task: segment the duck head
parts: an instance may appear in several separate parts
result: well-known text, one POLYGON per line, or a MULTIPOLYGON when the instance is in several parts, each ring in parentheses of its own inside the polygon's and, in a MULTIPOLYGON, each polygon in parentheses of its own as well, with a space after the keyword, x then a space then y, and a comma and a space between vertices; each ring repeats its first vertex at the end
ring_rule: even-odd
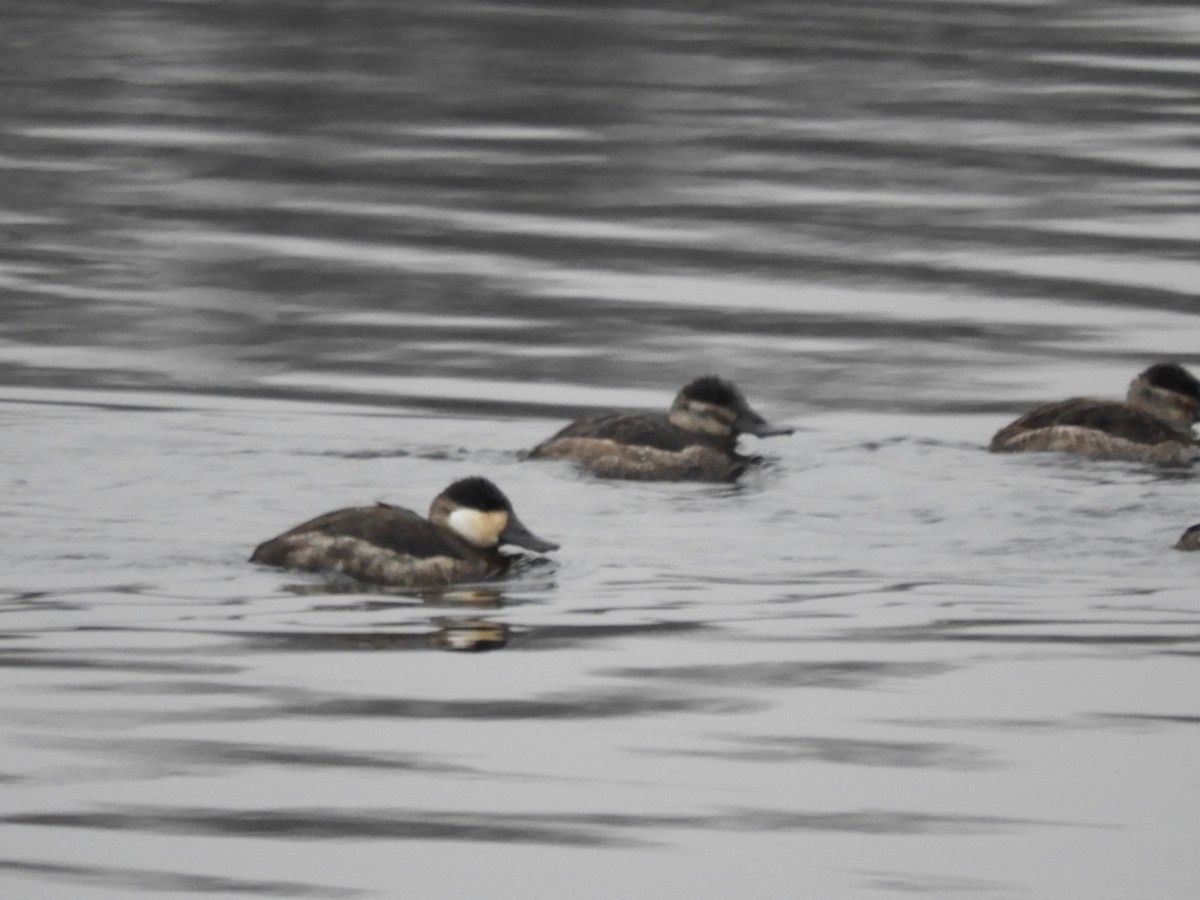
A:
POLYGON ((1159 363, 1150 367, 1138 375, 1131 384, 1127 396, 1127 402, 1154 416, 1175 430, 1189 432, 1193 423, 1200 417, 1200 382, 1183 367, 1175 363, 1159 363))
POLYGON ((433 501, 428 520, 452 531, 474 546, 486 549, 494 548, 503 543, 512 544, 539 552, 545 552, 558 549, 557 544, 541 539, 528 530, 516 515, 508 498, 488 479, 476 476, 455 481, 433 501))
POLYGON ((738 388, 731 382, 712 375, 695 379, 684 387, 675 398, 669 414, 670 421, 678 427, 693 433, 724 437, 745 433, 761 437, 790 434, 794 429, 772 425, 750 406, 738 388))

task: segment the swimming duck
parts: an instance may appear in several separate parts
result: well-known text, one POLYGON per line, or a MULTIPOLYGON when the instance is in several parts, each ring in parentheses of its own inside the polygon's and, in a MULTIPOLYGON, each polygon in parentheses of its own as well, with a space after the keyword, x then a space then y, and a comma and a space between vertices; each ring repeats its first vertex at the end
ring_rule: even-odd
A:
POLYGON ((505 573, 509 560, 497 548, 503 542, 542 552, 558 549, 558 545, 535 536, 520 521, 507 497, 490 481, 481 477, 468 477, 453 483, 434 499, 427 519, 408 509, 383 503, 329 512, 301 524, 256 547, 249 561, 300 570, 342 573, 368 583, 408 588, 441 586, 496 577, 505 573))
POLYGON ((762 437, 790 434, 794 429, 773 426, 751 408, 738 388, 729 381, 711 375, 695 379, 679 391, 667 415, 610 412, 577 420, 528 452, 528 459, 571 459, 601 477, 650 480, 694 480, 719 481, 735 479, 756 458, 739 455, 736 446, 740 432, 762 437))
POLYGON ((1161 363, 1149 367, 1132 380, 1125 402, 1085 398, 1075 398, 1037 408, 1000 430, 992 439, 990 449, 996 452, 1033 451, 1066 451, 1100 459, 1144 461, 1173 464, 1189 464, 1197 455, 1197 441, 1192 426, 1200 414, 1200 382, 1179 364, 1161 363))
POLYGON ((1191 526, 1184 531, 1174 546, 1175 549, 1190 551, 1200 550, 1200 524, 1196 524, 1191 526))

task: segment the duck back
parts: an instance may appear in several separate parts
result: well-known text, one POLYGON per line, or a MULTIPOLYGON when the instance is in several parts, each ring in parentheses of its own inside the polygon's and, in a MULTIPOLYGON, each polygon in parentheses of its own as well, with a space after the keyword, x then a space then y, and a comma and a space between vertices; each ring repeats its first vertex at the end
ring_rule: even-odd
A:
POLYGON ((1081 398, 1039 407, 997 432, 990 443, 990 450, 1001 452, 1060 450, 1100 458, 1177 462, 1190 458, 1193 441, 1186 435, 1170 427, 1149 413, 1123 402, 1081 398))
POLYGON ((438 585, 464 580, 489 577, 503 571, 503 558, 499 553, 482 551, 469 545, 447 529, 438 527, 411 510, 385 504, 373 506, 341 509, 311 519, 258 546, 251 556, 251 562, 310 571, 328 571, 341 573, 369 583, 403 586, 438 585))
POLYGON ((1182 434, 1170 428, 1150 414, 1124 403, 1086 398, 1075 398, 1040 407, 1021 417, 997 433, 992 442, 992 449, 1001 450, 1015 438, 1024 433, 1054 426, 1072 426, 1099 431, 1128 440, 1151 444, 1172 440, 1179 441, 1182 434))
POLYGON ((556 442, 563 439, 576 438, 611 441, 619 444, 650 448, 673 452, 678 452, 697 444, 732 447, 734 440, 719 440, 713 437, 687 431, 672 424, 666 415, 613 412, 582 419, 570 424, 532 450, 529 456, 536 457, 556 442))

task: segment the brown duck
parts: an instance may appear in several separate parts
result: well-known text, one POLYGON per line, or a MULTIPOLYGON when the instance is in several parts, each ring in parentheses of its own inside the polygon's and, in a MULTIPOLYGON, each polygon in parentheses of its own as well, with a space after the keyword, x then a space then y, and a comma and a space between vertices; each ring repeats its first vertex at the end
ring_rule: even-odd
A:
POLYGON ((1179 364, 1161 363, 1149 367, 1132 380, 1125 402, 1090 398, 1075 398, 1037 408, 997 432, 989 445, 993 452, 1064 451, 1099 459, 1145 461, 1176 465, 1190 463, 1197 455, 1197 442, 1192 427, 1200 412, 1200 382, 1179 364))
POLYGON ((438 587, 499 577, 507 570, 509 558, 499 552, 499 544, 508 543, 543 553, 559 546, 535 536, 521 523, 507 497, 490 481, 479 476, 455 481, 433 501, 427 519, 410 510, 388 504, 342 509, 313 518, 257 546, 249 561, 305 571, 340 573, 367 583, 409 588, 438 587))
POLYGON ((737 453, 737 438, 742 432, 761 437, 790 434, 794 429, 771 425, 749 405, 736 385, 715 376, 696 378, 679 391, 667 415, 612 412, 579 419, 528 452, 528 459, 569 459, 601 477, 626 479, 723 481, 735 479, 755 458, 737 453))

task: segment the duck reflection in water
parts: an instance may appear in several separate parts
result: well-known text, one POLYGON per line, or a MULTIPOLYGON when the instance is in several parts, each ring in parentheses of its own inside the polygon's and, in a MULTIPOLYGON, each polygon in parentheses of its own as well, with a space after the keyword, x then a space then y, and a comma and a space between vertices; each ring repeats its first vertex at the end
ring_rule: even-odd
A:
POLYGON ((989 448, 994 452, 1065 451, 1099 459, 1142 461, 1180 465, 1192 462, 1197 456, 1196 437, 1192 428, 1200 412, 1200 382, 1179 364, 1161 363, 1150 367, 1134 378, 1124 402, 1089 398, 1075 398, 1037 408, 1002 429, 993 438, 989 448))
POLYGON ((299 570, 345 574, 367 584, 406 588, 433 588, 500 577, 507 572, 512 559, 498 550, 504 542, 542 553, 557 549, 558 545, 537 537, 522 524, 508 499, 493 483, 479 476, 455 481, 433 501, 427 519, 408 509, 381 503, 372 506, 342 509, 311 519, 256 547, 250 561, 299 570))
POLYGON ((646 480, 683 480, 724 481, 736 479, 755 458, 737 453, 738 436, 744 432, 759 437, 791 434, 794 429, 770 424, 750 406, 738 388, 729 381, 711 375, 695 379, 680 390, 667 415, 611 412, 577 420, 528 452, 527 459, 569 459, 601 477, 646 480))
POLYGON ((459 652, 480 652, 501 649, 507 645, 510 635, 509 627, 504 624, 485 619, 473 618, 443 618, 433 620, 438 629, 427 636, 429 646, 438 649, 459 652))

